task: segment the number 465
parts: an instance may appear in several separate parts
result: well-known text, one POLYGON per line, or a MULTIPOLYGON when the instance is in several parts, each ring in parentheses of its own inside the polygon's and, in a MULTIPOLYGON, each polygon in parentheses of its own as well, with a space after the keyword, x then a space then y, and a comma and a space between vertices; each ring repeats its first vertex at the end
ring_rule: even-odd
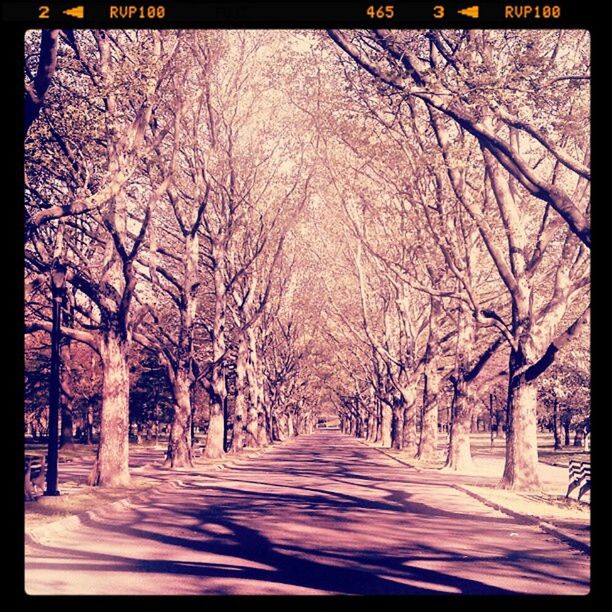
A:
POLYGON ((394 5, 389 5, 376 7, 372 5, 367 8, 367 14, 370 18, 385 19, 383 18, 390 19, 394 17, 394 5))

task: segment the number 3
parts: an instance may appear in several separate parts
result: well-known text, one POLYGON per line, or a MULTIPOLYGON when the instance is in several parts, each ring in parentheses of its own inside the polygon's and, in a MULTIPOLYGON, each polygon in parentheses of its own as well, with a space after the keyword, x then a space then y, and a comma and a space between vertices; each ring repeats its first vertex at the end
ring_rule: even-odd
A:
POLYGON ((434 18, 439 19, 443 18, 445 13, 444 8, 443 6, 438 5, 433 7, 433 12, 434 10, 433 16, 434 18))

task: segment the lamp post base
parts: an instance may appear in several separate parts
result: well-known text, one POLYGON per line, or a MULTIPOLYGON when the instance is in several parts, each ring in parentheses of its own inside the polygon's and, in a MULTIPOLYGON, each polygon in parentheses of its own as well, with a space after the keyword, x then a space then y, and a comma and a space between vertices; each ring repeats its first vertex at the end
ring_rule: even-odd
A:
POLYGON ((43 495, 46 496, 60 496, 60 492, 57 490, 55 491, 45 491, 43 495))

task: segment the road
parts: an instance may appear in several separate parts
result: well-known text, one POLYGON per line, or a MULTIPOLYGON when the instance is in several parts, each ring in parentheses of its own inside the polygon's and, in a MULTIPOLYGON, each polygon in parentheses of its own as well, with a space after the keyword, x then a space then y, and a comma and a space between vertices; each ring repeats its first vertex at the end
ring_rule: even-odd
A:
POLYGON ((589 558, 533 526, 521 524, 449 486, 449 475, 417 472, 354 439, 329 431, 293 439, 255 458, 246 459, 227 469, 180 473, 180 485, 164 487, 150 497, 119 510, 102 510, 78 527, 26 545, 26 592, 30 594, 249 594, 501 594, 583 594, 589 591, 589 558))

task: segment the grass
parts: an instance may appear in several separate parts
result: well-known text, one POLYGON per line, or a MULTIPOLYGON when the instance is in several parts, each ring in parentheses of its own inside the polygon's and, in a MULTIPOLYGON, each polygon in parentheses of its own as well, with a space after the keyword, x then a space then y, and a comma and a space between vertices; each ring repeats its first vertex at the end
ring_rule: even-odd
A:
MULTIPOLYGON (((554 439, 552 434, 546 433, 538 433, 538 454, 540 463, 567 468, 569 464, 570 459, 581 461, 590 461, 590 452, 586 451, 583 447, 565 446, 556 452, 554 449, 554 439)), ((493 456, 499 456, 503 457, 505 452, 505 438, 502 433, 494 439, 493 448, 490 444, 490 433, 476 433, 471 435, 472 451, 477 454, 482 453, 482 454, 489 453, 493 456)))
POLYGON ((499 489, 494 486, 480 485, 461 485, 466 489, 478 494, 491 502, 496 503, 515 512, 539 517, 540 519, 561 525, 569 523, 579 524, 584 527, 588 526, 590 519, 590 508, 589 504, 569 498, 544 492, 530 493, 499 489))
MULTIPOLYGON (((132 471, 130 486, 116 488, 94 487, 71 481, 59 483, 61 495, 56 497, 39 496, 34 502, 25 502, 25 524, 27 530, 59 520, 65 517, 85 512, 109 503, 115 502, 160 486, 178 476, 176 472, 169 471, 161 476, 158 472, 154 477, 132 471)), ((60 449, 60 462, 69 461, 79 458, 89 457, 93 460, 96 450, 96 445, 89 446, 78 444, 68 448, 60 449)), ((194 467, 206 468, 236 459, 243 459, 257 456, 259 452, 245 452, 235 457, 227 456, 220 459, 209 459, 197 458, 194 462, 194 467)), ((47 452, 46 444, 27 443, 25 449, 26 454, 41 456, 47 452)), ((155 441, 139 445, 133 445, 133 448, 155 447, 155 441)), ((164 442, 160 436, 159 445, 163 448, 164 442)))
MULTIPOLYGON (((97 448, 97 444, 88 445, 79 443, 76 443, 59 449, 59 455, 60 461, 70 461, 83 458, 94 458, 97 448)), ((24 445, 24 454, 42 457, 48 453, 48 446, 46 442, 37 442, 27 441, 24 445)), ((130 442, 130 448, 134 449, 145 448, 156 448, 155 439, 148 441, 144 441, 140 444, 130 442)), ((160 436, 158 443, 159 448, 167 446, 168 441, 167 437, 160 436)))
POLYGON ((577 447, 564 447, 558 451, 555 451, 551 449, 539 449, 539 461, 550 465, 568 468, 570 460, 585 461, 590 462, 591 458, 590 452, 585 452, 583 448, 577 447))
MULTIPOLYGON (((558 451, 554 451, 554 443, 552 434, 540 434, 538 436, 538 452, 540 462, 555 466, 568 468, 570 459, 582 461, 590 461, 590 452, 586 451, 581 447, 567 446, 558 451)), ((480 456, 505 457, 505 436, 501 434, 493 438, 493 445, 491 446, 490 433, 471 433, 471 447, 473 456, 480 456)), ((448 440, 444 433, 439 433, 438 438, 437 460, 429 462, 423 462, 410 458, 401 451, 395 451, 391 449, 386 449, 391 453, 396 454, 401 458, 415 462, 421 467, 430 468, 442 467, 445 459, 448 440)))
POLYGON ((73 515, 82 513, 98 507, 103 504, 111 503, 144 491, 160 484, 159 479, 143 476, 132 476, 130 486, 117 488, 92 487, 85 485, 71 485, 67 484, 60 488, 64 494, 57 497, 38 497, 36 502, 25 502, 25 527, 29 529, 73 515))
MULTIPOLYGON (((500 506, 521 514, 528 514, 560 526, 565 526, 571 530, 577 529, 581 532, 587 531, 590 519, 590 505, 586 502, 591 499, 589 493, 580 501, 560 495, 557 484, 545 484, 540 492, 530 493, 501 489, 496 484, 462 485, 461 486, 500 506)), ((590 454, 579 447, 566 447, 559 451, 554 451, 552 435, 540 434, 538 440, 540 462, 567 468, 569 459, 590 460, 590 454)), ((476 459, 488 457, 503 458, 505 453, 505 439, 502 435, 494 439, 494 444, 491 449, 489 434, 478 433, 471 436, 472 452, 476 459)), ((404 452, 385 448, 386 452, 420 469, 437 470, 444 466, 446 452, 444 436, 440 436, 436 459, 432 461, 420 461, 408 455, 404 452)), ((482 475, 487 475, 487 466, 481 465, 482 475)))
MULTIPOLYGON (((25 524, 28 529, 72 515, 88 511, 101 505, 117 501, 159 485, 159 479, 140 475, 132 475, 130 487, 113 488, 93 487, 72 482, 60 483, 61 496, 55 497, 38 496, 36 502, 25 502, 25 524)), ((59 460, 61 464, 81 459, 89 460, 93 463, 97 448, 97 444, 87 445, 78 443, 59 449, 59 460)), ((33 442, 29 441, 24 444, 24 451, 26 455, 42 456, 47 454, 48 450, 47 443, 33 442)), ((155 447, 155 440, 138 445, 131 444, 131 448, 155 447)), ((158 443, 163 444, 161 436, 158 443)))

